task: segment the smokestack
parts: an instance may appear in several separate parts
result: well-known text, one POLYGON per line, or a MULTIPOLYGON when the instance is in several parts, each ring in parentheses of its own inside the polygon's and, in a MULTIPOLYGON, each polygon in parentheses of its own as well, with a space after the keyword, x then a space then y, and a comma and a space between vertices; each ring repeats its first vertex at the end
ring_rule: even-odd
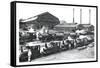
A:
POLYGON ((74 7, 73 10, 73 23, 75 23, 74 16, 74 7))
POLYGON ((89 8, 89 24, 91 24, 91 10, 89 8))
POLYGON ((82 9, 80 9, 80 24, 82 24, 82 9))

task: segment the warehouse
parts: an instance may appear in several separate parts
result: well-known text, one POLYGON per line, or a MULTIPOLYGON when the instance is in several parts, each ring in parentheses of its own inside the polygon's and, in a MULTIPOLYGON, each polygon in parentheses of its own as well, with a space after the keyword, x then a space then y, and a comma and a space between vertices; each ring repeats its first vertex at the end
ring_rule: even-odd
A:
POLYGON ((31 27, 34 29, 40 29, 44 26, 50 28, 51 29, 56 25, 60 23, 58 18, 54 16, 48 12, 43 12, 45 13, 42 13, 33 17, 31 17, 27 19, 20 19, 19 24, 20 22, 20 28, 22 29, 26 29, 26 30, 31 27))
POLYGON ((72 32, 76 29, 77 25, 76 23, 68 23, 64 24, 59 24, 54 27, 54 31, 55 30, 62 32, 72 32))

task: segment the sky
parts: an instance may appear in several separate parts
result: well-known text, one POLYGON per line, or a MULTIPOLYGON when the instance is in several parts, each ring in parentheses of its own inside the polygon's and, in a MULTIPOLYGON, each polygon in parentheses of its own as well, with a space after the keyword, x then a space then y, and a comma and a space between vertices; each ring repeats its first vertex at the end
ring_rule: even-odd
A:
POLYGON ((90 7, 84 7, 70 6, 66 6, 52 5, 37 4, 33 4, 21 3, 17 3, 17 20, 22 19, 26 19, 37 15, 45 12, 48 12, 52 14, 58 18, 60 19, 58 20, 64 20, 68 23, 72 23, 73 21, 73 7, 74 9, 74 19, 76 23, 80 23, 80 9, 82 9, 82 23, 84 24, 88 24, 89 22, 89 8, 91 11, 91 24, 95 25, 96 21, 96 8, 90 7))

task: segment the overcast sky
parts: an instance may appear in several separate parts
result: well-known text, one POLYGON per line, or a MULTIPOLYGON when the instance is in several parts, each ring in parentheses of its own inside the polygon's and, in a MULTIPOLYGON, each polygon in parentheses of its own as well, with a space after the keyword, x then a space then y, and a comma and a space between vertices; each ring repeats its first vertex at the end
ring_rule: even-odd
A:
POLYGON ((87 23, 88 25, 89 21, 89 8, 91 11, 91 24, 95 25, 96 21, 96 8, 91 7, 93 8, 87 7, 82 7, 70 6, 66 6, 52 5, 46 5, 42 4, 44 5, 40 4, 31 4, 21 3, 17 3, 17 20, 22 19, 26 19, 30 17, 32 17, 36 15, 40 14, 44 12, 49 12, 55 16, 59 18, 59 20, 64 20, 68 23, 72 23, 73 21, 73 7, 75 9, 74 13, 75 13, 74 17, 75 15, 74 19, 75 17, 75 22, 78 23, 80 23, 80 7, 82 10, 82 23, 86 24, 87 23))

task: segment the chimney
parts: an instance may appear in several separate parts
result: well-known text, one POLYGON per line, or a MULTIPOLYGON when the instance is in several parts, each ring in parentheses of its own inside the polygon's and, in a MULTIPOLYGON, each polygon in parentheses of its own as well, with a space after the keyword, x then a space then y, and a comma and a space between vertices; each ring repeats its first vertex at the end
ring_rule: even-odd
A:
POLYGON ((73 10, 73 23, 75 23, 74 16, 74 7, 73 10))
POLYGON ((82 9, 80 9, 80 24, 82 24, 82 9))
POLYGON ((89 8, 89 24, 91 24, 91 10, 89 8))

